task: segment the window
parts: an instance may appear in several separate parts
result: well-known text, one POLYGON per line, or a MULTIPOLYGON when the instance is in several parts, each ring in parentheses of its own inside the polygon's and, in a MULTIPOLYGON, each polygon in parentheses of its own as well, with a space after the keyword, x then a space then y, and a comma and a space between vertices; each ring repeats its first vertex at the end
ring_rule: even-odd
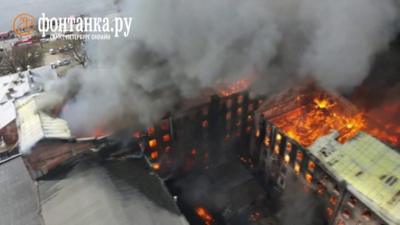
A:
POLYGON ((372 217, 372 213, 368 210, 365 210, 362 214, 363 219, 366 221, 370 221, 372 217))
POLYGON ((348 201, 347 204, 352 208, 354 208, 357 203, 357 199, 353 196, 351 196, 348 201))
POLYGON ((254 107, 253 103, 252 103, 248 105, 248 111, 253 111, 254 107))
POLYGON ((332 195, 329 200, 330 204, 333 204, 331 205, 335 206, 337 202, 337 196, 336 195, 332 195))
POLYGON ((232 106, 232 99, 228 99, 226 103, 226 106, 229 110, 232 106))
POLYGON ((296 156, 297 161, 300 162, 303 160, 303 153, 299 150, 298 149, 296 156))
POLYGON ((248 122, 252 122, 253 119, 251 115, 248 115, 247 120, 248 122))
POLYGON ((247 126, 246 129, 246 133, 249 133, 247 134, 251 133, 252 127, 251 126, 247 126))
POLYGON ((279 144, 275 144, 274 149, 275 154, 279 155, 280 153, 280 151, 279 144))
POLYGON ((311 184, 313 180, 313 176, 309 173, 306 173, 305 175, 305 179, 307 182, 307 183, 311 184))
POLYGON ((240 106, 237 110, 237 114, 240 115, 243 113, 243 108, 241 107, 240 106))
POLYGON ((270 141, 269 137, 265 137, 264 142, 265 146, 268 147, 270 146, 270 141))
POLYGON ((153 169, 156 170, 160 170, 161 166, 160 163, 153 163, 152 166, 153 169))
POLYGON ((154 135, 155 133, 155 128, 153 127, 151 127, 147 129, 148 136, 149 135, 154 135))
POLYGON ((345 222, 341 219, 339 219, 336 224, 337 225, 345 225, 345 222))
POLYGON ((294 166, 294 170, 296 174, 300 174, 301 170, 300 164, 296 162, 294 166))
POLYGON ((231 112, 227 112, 226 115, 226 120, 230 120, 232 117, 232 113, 231 112))
POLYGON ((154 160, 158 158, 159 154, 157 151, 155 151, 151 153, 150 156, 151 159, 154 160))
POLYGON ((157 147, 158 144, 156 139, 152 139, 149 141, 149 145, 152 149, 153 148, 157 147))
POLYGON ((292 149, 292 145, 291 142, 287 142, 286 145, 286 152, 290 153, 292 149))
POLYGON ((239 103, 237 104, 242 104, 244 100, 244 96, 243 95, 239 95, 238 98, 237 102, 239 103))
POLYGON ((311 172, 313 172, 316 167, 315 163, 314 162, 310 160, 308 163, 308 170, 311 172))
POLYGON ((276 136, 276 139, 277 143, 280 143, 282 139, 282 135, 278 133, 276 136))
POLYGON ((284 162, 287 164, 291 163, 290 162, 290 155, 286 153, 284 157, 284 162))
POLYGON ((341 215, 344 217, 342 218, 349 219, 351 218, 351 213, 349 209, 346 208, 342 211, 341 215))
POLYGON ((328 207, 326 211, 327 212, 327 216, 330 217, 332 217, 334 212, 334 210, 332 208, 328 207))
POLYGON ((169 129, 169 121, 168 120, 164 120, 161 124, 161 129, 165 131, 168 131, 169 129))
POLYGON ((316 190, 318 194, 323 195, 325 193, 326 189, 325 185, 320 182, 318 182, 317 186, 317 190, 316 190))
POLYGON ((164 136, 163 134, 162 140, 163 138, 163 142, 169 142, 171 140, 171 136, 169 134, 165 134, 164 136))
POLYGON ((170 146, 166 146, 164 149, 164 150, 166 153, 170 153, 172 151, 172 147, 170 146))

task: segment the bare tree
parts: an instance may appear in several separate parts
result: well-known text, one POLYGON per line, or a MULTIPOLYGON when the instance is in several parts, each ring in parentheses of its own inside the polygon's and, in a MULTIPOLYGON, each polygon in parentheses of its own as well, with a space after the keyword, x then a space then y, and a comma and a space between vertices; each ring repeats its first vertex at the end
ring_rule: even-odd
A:
POLYGON ((88 58, 85 46, 85 42, 82 40, 68 40, 67 42, 68 46, 72 47, 72 49, 64 54, 70 55, 72 59, 76 61, 77 63, 83 67, 85 67, 88 61, 88 58))
POLYGON ((0 53, 0 74, 4 74, 15 73, 17 72, 17 68, 20 68, 24 70, 27 69, 27 66, 36 67, 41 65, 43 57, 40 51, 39 46, 33 45, 26 46, 15 46, 10 49, 3 49, 0 53))

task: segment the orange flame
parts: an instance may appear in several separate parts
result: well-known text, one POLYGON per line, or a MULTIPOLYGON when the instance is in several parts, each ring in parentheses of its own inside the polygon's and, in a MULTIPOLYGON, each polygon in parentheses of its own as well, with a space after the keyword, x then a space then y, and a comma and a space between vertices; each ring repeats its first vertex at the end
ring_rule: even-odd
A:
POLYGON ((293 98, 293 90, 280 95, 268 102, 268 108, 263 114, 275 125, 282 130, 291 138, 297 141, 304 146, 309 146, 313 143, 320 137, 328 134, 335 130, 339 132, 338 141, 343 143, 352 138, 360 131, 362 130, 383 141, 399 146, 400 126, 398 131, 395 127, 390 127, 390 123, 385 127, 379 127, 375 121, 368 117, 365 113, 361 112, 352 104, 345 99, 332 93, 319 89, 299 89, 293 98))
POLYGON ((197 216, 198 216, 203 220, 205 225, 211 225, 214 221, 214 219, 210 213, 203 207, 197 207, 195 210, 197 216))
POLYGON ((365 127, 365 122, 363 114, 357 112, 350 107, 346 106, 346 103, 340 103, 341 99, 335 99, 334 97, 322 94, 319 94, 311 99, 313 100, 309 102, 301 97, 296 99, 299 104, 292 110, 286 113, 281 116, 275 117, 271 120, 276 126, 280 128, 290 137, 305 146, 308 146, 315 142, 315 140, 335 130, 339 132, 338 142, 339 141, 343 143, 357 134, 359 130, 365 127))
POLYGON ((248 89, 251 84, 253 79, 251 78, 245 78, 234 82, 228 86, 219 88, 219 92, 222 96, 226 97, 231 95, 245 90, 248 89))

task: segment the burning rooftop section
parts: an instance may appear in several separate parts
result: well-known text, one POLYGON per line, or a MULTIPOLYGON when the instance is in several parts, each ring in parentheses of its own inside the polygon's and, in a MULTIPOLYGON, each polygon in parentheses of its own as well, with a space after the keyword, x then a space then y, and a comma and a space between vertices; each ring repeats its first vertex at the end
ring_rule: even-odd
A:
POLYGON ((235 81, 227 85, 219 85, 218 88, 217 86, 219 95, 226 97, 236 93, 241 92, 247 90, 251 86, 254 81, 256 77, 253 75, 254 76, 250 76, 244 77, 241 79, 235 81))
POLYGON ((335 130, 339 132, 338 141, 343 143, 355 136, 360 131, 365 131, 379 139, 392 145, 398 147, 400 146, 398 128, 392 128, 390 124, 383 124, 361 111, 346 99, 331 91, 325 90, 314 84, 309 84, 299 87, 290 89, 268 100, 265 104, 263 115, 278 127, 284 131, 288 136, 297 141, 304 146, 308 147, 320 137, 328 134, 335 130))

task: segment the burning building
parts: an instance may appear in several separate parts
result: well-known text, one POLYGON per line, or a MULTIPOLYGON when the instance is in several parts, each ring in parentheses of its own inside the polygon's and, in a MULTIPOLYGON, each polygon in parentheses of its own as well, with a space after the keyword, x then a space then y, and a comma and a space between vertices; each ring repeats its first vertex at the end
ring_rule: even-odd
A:
POLYGON ((50 80, 55 80, 58 76, 55 70, 54 70, 49 66, 44 66, 33 69, 29 69, 26 71, 19 71, 18 73, 6 75, 0 77, 0 107, 1 117, 0 126, 0 143, 1 147, 0 154, 0 158, 4 159, 10 156, 18 153, 19 139, 17 123, 17 115, 14 103, 19 99, 25 96, 43 91, 44 82, 50 80))
POLYGON ((304 186, 306 191, 313 190, 326 207, 325 216, 328 223, 340 225, 349 224, 387 224, 394 225, 400 223, 399 212, 400 206, 398 177, 400 173, 399 168, 399 156, 398 152, 367 133, 371 125, 367 117, 362 114, 349 102, 336 94, 325 91, 315 86, 309 86, 291 89, 266 102, 257 112, 257 119, 258 129, 255 134, 251 149, 251 154, 258 167, 265 175, 265 181, 276 186, 283 192, 289 179, 299 179, 304 186))
POLYGON ((17 117, 18 137, 19 135, 18 143, 20 152, 30 153, 26 157, 32 173, 33 178, 39 177, 68 160, 81 153, 96 147, 102 137, 80 138, 74 137, 69 128, 67 122, 48 113, 39 108, 38 102, 42 94, 35 94, 22 98, 18 99, 15 103, 17 117))

